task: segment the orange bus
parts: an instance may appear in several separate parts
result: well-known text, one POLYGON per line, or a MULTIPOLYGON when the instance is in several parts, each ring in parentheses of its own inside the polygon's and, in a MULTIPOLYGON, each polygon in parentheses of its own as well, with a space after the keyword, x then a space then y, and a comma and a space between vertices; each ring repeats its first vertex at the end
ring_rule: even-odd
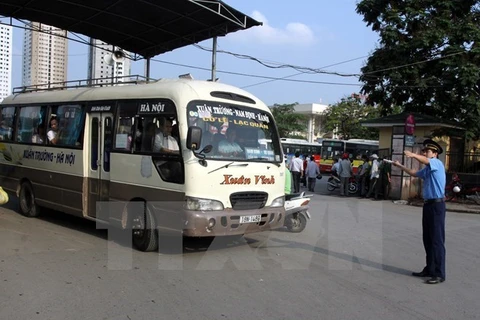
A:
POLYGON ((379 144, 377 140, 351 139, 347 140, 331 139, 324 139, 322 142, 322 149, 320 163, 320 168, 321 172, 331 172, 332 163, 335 158, 341 159, 342 154, 348 153, 349 157, 353 164, 353 170, 356 174, 358 166, 362 164, 361 156, 364 154, 368 156, 376 152, 379 148, 379 144))

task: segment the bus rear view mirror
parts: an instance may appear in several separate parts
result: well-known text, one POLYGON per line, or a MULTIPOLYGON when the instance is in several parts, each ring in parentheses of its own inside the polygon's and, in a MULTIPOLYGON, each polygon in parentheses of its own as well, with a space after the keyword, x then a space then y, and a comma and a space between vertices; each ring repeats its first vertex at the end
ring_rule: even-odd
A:
POLYGON ((191 126, 188 128, 187 139, 187 148, 193 151, 195 151, 199 149, 201 145, 202 133, 202 129, 199 127, 195 126, 191 126))

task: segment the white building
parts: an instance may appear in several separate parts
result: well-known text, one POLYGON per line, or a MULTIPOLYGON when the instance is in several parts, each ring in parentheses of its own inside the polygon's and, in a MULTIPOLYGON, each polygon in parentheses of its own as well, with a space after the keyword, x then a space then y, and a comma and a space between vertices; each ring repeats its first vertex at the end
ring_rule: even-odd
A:
POLYGON ((118 48, 97 39, 91 39, 89 48, 88 71, 89 79, 101 79, 94 82, 97 84, 111 85, 113 83, 120 83, 126 81, 131 72, 131 59, 126 58, 115 61, 111 61, 111 64, 107 64, 106 59, 108 62, 108 55, 112 56, 112 51, 119 50, 118 48))
POLYGON ((23 50, 23 62, 22 85, 24 86, 45 84, 45 87, 63 86, 59 84, 57 85, 53 84, 67 81, 68 46, 67 31, 51 26, 35 22, 30 22, 28 30, 25 30, 25 34, 23 50))
POLYGON ((11 94, 12 90, 12 43, 13 41, 12 26, 0 25, 0 102, 6 97, 11 94))
POLYGON ((317 135, 322 131, 323 127, 322 120, 322 116, 327 109, 328 109, 328 105, 319 104, 313 103, 306 104, 299 104, 294 107, 295 113, 306 115, 308 120, 307 129, 307 140, 310 142, 315 142, 317 139, 317 135))

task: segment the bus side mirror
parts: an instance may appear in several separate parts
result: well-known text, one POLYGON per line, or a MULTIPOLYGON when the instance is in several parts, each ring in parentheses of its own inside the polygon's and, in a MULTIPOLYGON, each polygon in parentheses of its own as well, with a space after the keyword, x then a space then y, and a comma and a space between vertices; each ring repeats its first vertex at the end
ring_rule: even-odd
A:
POLYGON ((202 133, 202 129, 199 127, 195 126, 191 126, 188 128, 187 139, 187 148, 193 151, 195 151, 199 149, 201 145, 202 133))

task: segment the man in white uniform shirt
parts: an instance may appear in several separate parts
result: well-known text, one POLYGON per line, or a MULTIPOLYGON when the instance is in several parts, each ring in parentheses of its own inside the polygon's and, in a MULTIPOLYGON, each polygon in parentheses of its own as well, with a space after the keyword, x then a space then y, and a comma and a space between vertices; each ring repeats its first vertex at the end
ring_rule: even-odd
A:
POLYGON ((172 123, 170 120, 166 119, 163 126, 162 131, 155 136, 153 152, 172 153, 179 153, 179 147, 177 142, 175 138, 171 136, 172 128, 172 123))
POLYGON ((300 182, 301 178, 303 175, 303 161, 299 158, 301 154, 297 151, 295 154, 295 156, 292 160, 290 164, 290 170, 292 174, 293 180, 294 189, 294 193, 296 193, 300 192, 300 182))
POLYGON ((380 175, 378 156, 375 154, 370 155, 370 159, 372 159, 372 164, 370 172, 370 181, 369 188, 368 192, 366 196, 368 199, 373 193, 374 195, 374 200, 379 200, 378 195, 377 181, 380 175))

